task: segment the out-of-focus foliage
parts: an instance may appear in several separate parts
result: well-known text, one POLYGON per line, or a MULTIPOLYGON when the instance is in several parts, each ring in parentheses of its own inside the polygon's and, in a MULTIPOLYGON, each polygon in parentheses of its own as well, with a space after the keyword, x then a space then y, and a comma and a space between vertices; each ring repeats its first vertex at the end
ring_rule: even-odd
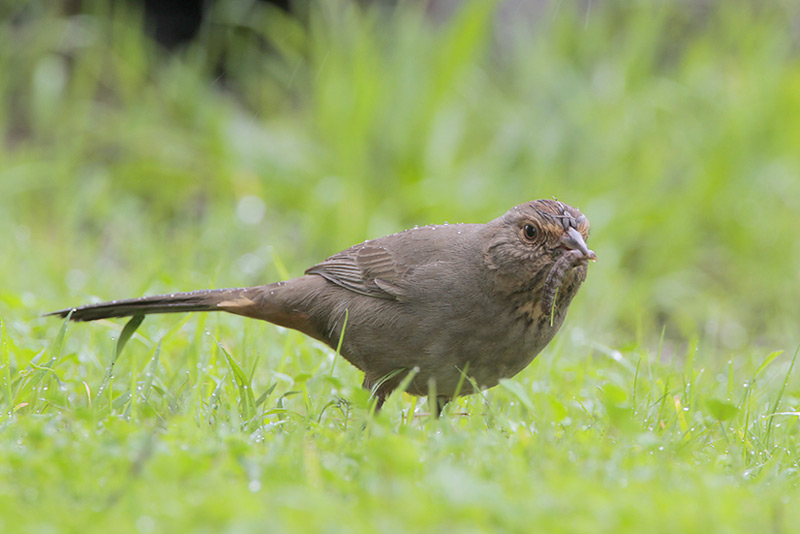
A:
MULTIPOLYGON (((772 340, 791 335, 800 307, 800 242, 795 238, 800 210, 800 68, 796 27, 800 11, 790 3, 603 2, 586 12, 571 12, 568 5, 530 20, 494 19, 493 3, 469 2, 445 22, 433 23, 415 7, 361 9, 341 1, 313 8, 299 20, 255 2, 215 3, 196 42, 172 56, 159 51, 140 31, 140 16, 121 5, 69 15, 47 1, 17 7, 0 28, 0 62, 4 150, 0 151, 0 202, 9 233, 21 232, 34 241, 78 242, 81 254, 136 258, 139 269, 159 269, 134 252, 137 231, 158 232, 179 240, 204 239, 186 249, 226 249, 201 269, 215 268, 225 280, 242 280, 226 259, 272 243, 296 273, 307 263, 355 242, 415 224, 448 221, 484 221, 527 199, 556 196, 583 209, 593 223, 592 245, 600 256, 575 313, 591 333, 640 330, 657 335, 665 324, 668 336, 699 334, 733 349, 753 339, 772 340), (235 215, 240 199, 259 197, 260 222, 242 227, 235 215)), ((254 269, 249 279, 267 281, 276 273, 254 269)), ((105 293, 103 276, 94 277, 89 292, 105 293)), ((11 271, 16 288, 38 284, 11 271)))

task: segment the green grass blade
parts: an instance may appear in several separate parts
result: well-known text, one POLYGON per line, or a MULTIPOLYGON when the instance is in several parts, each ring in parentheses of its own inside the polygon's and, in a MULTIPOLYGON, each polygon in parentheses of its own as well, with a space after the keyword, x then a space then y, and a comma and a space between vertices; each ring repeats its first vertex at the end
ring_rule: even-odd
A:
POLYGON ((6 338, 7 334, 5 324, 1 316, 0 318, 0 376, 1 374, 3 396, 6 403, 11 406, 13 401, 12 386, 11 365, 7 339, 6 338))
POLYGON ((343 342, 348 321, 349 315, 349 309, 345 309, 345 316, 343 321, 342 328, 337 345, 334 359, 331 365, 330 376, 333 376, 334 371, 336 362, 341 354, 341 349, 343 342))
POLYGON ((753 381, 778 357, 785 351, 779 350, 780 351, 775 351, 769 354, 762 362, 756 371, 753 376, 753 381))
POLYGON ((773 428, 773 415, 777 413, 782 399, 798 356, 800 352, 800 347, 799 345, 794 354, 782 384, 773 403, 767 419, 767 425, 765 437, 765 442, 767 447, 772 447, 771 436, 773 428))
POLYGON ((518 381, 507 379, 502 379, 498 384, 511 393, 514 397, 518 399, 523 406, 530 412, 534 411, 535 407, 528 393, 518 381))
POLYGON ((256 409, 256 403, 252 385, 247 375, 222 344, 217 340, 217 345, 225 356, 228 365, 233 374, 235 382, 239 391, 241 415, 243 422, 248 422, 254 417, 256 409))
POLYGON ((109 381, 113 375, 113 371, 117 361, 127 343, 144 320, 145 315, 141 314, 132 317, 124 326, 117 341, 112 359, 107 369, 104 377, 95 397, 96 402, 103 393, 109 381))
POLYGON ((73 312, 71 309, 65 318, 53 343, 50 350, 51 358, 50 362, 46 366, 51 368, 52 364, 61 354, 68 325, 70 321, 73 312))

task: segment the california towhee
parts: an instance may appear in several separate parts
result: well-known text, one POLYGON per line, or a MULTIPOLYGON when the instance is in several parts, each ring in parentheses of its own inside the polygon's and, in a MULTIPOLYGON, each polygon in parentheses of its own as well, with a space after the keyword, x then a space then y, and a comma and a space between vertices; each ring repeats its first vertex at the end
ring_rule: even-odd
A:
POLYGON ((586 276, 588 260, 596 260, 595 253, 586 247, 590 223, 579 210, 554 200, 537 200, 514 207, 504 215, 485 224, 450 224, 421 227, 357 244, 308 269, 302 277, 266 285, 244 288, 205 290, 108 302, 61 310, 50 314, 82 321, 156 313, 196 311, 224 311, 258 319, 297 330, 336 348, 341 340, 341 355, 365 373, 364 387, 372 389, 379 409, 387 396, 412 372, 406 391, 417 396, 436 391, 438 410, 455 395, 474 393, 474 386, 489 388, 523 370, 550 341, 564 320, 569 304, 586 276))

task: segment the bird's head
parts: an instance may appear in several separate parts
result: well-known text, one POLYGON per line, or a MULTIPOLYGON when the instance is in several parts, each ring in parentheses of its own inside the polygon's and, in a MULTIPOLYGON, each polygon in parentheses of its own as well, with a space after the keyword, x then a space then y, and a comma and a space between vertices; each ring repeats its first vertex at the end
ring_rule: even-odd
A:
POLYGON ((589 260, 596 261, 596 255, 587 245, 590 227, 588 220, 578 209, 559 201, 543 199, 529 202, 516 206, 487 226, 490 236, 485 254, 486 263, 499 277, 501 286, 509 293, 534 292, 535 298, 540 298, 543 308, 550 309, 558 292, 558 300, 568 304, 585 277, 589 260))

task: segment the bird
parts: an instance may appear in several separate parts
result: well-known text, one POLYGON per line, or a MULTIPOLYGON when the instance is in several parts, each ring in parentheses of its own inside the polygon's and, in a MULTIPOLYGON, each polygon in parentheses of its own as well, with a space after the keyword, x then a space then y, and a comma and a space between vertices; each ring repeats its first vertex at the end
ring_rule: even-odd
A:
POLYGON ((550 342, 563 323, 571 301, 586 278, 588 262, 597 260, 595 252, 588 248, 589 221, 579 210, 555 199, 540 199, 514 206, 503 215, 484 224, 446 224, 421 226, 354 245, 307 269, 303 276, 258 286, 173 293, 71 307, 45 314, 80 321, 163 313, 222 311, 295 329, 338 350, 343 357, 364 373, 363 386, 371 391, 378 411, 390 393, 402 385, 407 393, 419 396, 435 394, 437 416, 451 398, 490 388, 522 371, 550 342))

